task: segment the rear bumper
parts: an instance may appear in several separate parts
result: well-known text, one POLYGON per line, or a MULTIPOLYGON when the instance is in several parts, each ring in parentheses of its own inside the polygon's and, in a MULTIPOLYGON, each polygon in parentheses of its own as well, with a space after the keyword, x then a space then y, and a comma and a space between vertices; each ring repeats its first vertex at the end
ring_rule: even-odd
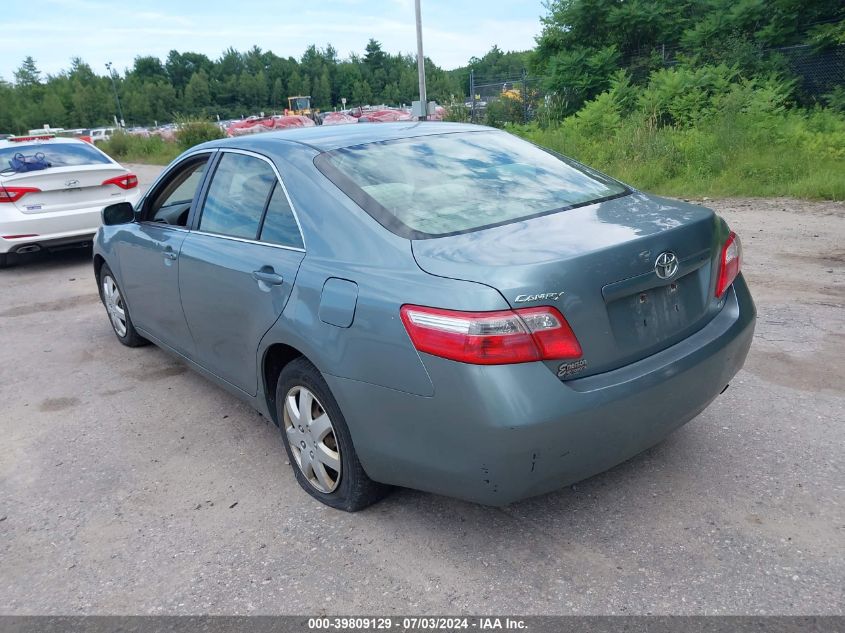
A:
POLYGON ((97 233, 89 230, 83 233, 71 232, 70 234, 58 235, 41 236, 8 240, 0 238, 0 254, 7 253, 25 253, 62 248, 70 246, 81 246, 92 244, 97 233))
POLYGON ((652 356, 613 371, 562 383, 542 363, 489 367, 466 365, 426 356, 423 360, 435 386, 435 396, 427 398, 328 375, 327 380, 344 411, 361 463, 371 478, 382 482, 424 490, 490 505, 502 505, 552 490, 597 474, 647 449, 700 413, 724 388, 742 366, 751 344, 757 312, 742 276, 729 291, 723 309, 709 324, 683 341, 652 356))
MULTIPOLYGON (((43 248, 50 248, 80 242, 90 242, 100 225, 103 204, 66 211, 25 214, 20 212, 11 205, 0 205, 0 254, 17 252, 33 245, 43 248), (9 239, 2 236, 20 236, 34 236, 9 239)), ((114 201, 118 202, 127 201, 135 205, 141 194, 135 194, 114 201)))

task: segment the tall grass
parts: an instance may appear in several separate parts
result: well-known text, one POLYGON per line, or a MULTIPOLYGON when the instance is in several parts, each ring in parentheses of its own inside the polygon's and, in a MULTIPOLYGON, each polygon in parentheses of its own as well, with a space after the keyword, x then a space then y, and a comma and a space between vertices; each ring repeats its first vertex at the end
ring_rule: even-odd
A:
POLYGON ((845 200, 845 121, 826 111, 785 114, 777 129, 760 132, 745 116, 721 116, 694 128, 652 127, 642 120, 630 118, 605 134, 588 133, 577 126, 561 126, 545 129, 534 126, 514 126, 509 129, 531 141, 577 159, 638 188, 663 195, 686 197, 701 196, 719 197, 730 196, 785 196, 814 199, 845 200))
POLYGON ((158 165, 166 165, 182 152, 180 146, 171 141, 166 141, 159 136, 141 137, 118 132, 113 135, 108 141, 98 144, 98 148, 116 160, 126 162, 144 163, 158 165))
POLYGON ((168 141, 157 135, 146 137, 135 136, 119 132, 115 134, 107 141, 98 147, 114 158, 121 161, 165 165, 169 163, 183 151, 201 143, 223 137, 224 133, 218 126, 208 121, 183 119, 179 123, 175 135, 175 141, 168 141))
POLYGON ((536 143, 582 161, 643 190, 671 196, 788 196, 815 199, 845 200, 845 115, 830 109, 788 108, 790 86, 775 80, 749 81, 736 78, 732 69, 724 67, 705 67, 695 70, 678 70, 657 72, 644 90, 631 86, 623 75, 617 78, 612 89, 587 104, 580 112, 557 123, 546 121, 545 125, 509 126, 510 130, 536 143))

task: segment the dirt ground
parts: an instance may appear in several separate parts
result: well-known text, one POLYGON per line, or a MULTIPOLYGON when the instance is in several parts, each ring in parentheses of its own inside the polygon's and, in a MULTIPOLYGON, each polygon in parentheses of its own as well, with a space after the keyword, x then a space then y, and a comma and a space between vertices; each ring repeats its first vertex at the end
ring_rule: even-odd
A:
MULTIPOLYGON (((319 505, 298 489, 274 426, 155 347, 128 350, 115 340, 93 284, 89 253, 36 254, 0 274, 0 403, 0 614, 392 613, 659 614, 840 614, 845 600, 845 476, 845 207, 842 203, 734 199, 705 202, 720 211, 744 241, 744 271, 760 312, 756 338, 745 369, 706 411, 658 446, 608 472, 564 490, 497 510, 402 489, 367 511, 350 516, 319 505)), ((151 180, 155 170, 138 168, 143 182, 151 180)))

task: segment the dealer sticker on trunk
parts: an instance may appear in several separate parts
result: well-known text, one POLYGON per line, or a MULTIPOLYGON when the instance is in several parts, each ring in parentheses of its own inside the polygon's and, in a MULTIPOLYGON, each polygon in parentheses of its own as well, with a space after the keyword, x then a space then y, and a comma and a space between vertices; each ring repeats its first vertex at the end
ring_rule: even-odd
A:
POLYGON ((568 363, 564 363, 559 366, 557 374, 560 379, 569 378, 583 371, 587 366, 587 359, 580 359, 580 360, 568 363))

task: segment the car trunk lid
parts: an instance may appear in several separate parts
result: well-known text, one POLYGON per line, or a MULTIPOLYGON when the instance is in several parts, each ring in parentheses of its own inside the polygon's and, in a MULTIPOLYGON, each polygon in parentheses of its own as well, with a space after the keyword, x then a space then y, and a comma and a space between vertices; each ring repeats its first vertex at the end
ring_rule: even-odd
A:
POLYGON ((21 173, 5 175, 1 182, 4 187, 34 188, 40 190, 27 193, 13 203, 20 212, 27 214, 68 211, 87 206, 105 206, 126 196, 126 191, 115 184, 103 184, 108 180, 129 173, 126 169, 118 165, 110 164, 96 164, 59 167, 21 173))
POLYGON ((677 342, 703 326, 719 309, 713 291, 716 258, 725 230, 711 209, 636 193, 616 199, 493 228, 438 238, 412 241, 413 253, 420 268, 434 275, 480 282, 496 288, 513 308, 550 305, 559 309, 570 323, 584 351, 583 358, 573 363, 548 362, 549 367, 563 378, 580 377, 614 369, 654 353, 677 342), (662 252, 675 256, 678 270, 666 280, 658 276, 654 264, 662 252))

